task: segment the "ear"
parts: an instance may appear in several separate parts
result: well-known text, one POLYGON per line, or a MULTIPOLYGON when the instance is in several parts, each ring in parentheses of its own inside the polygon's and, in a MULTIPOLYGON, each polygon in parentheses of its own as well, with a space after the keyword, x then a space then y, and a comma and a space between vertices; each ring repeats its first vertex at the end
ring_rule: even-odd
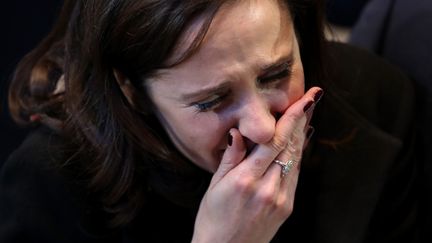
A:
POLYGON ((144 98, 139 96, 141 95, 140 94, 138 90, 133 86, 128 77, 126 77, 123 73, 116 69, 113 69, 113 74, 123 94, 127 100, 130 105, 135 109, 142 113, 147 113, 148 109, 144 103, 144 98))

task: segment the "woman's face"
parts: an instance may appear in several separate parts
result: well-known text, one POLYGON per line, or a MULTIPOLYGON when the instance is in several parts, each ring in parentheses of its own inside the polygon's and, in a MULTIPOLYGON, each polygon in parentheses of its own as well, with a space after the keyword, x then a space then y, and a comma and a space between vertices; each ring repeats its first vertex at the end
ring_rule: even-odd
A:
MULTIPOLYGON (((273 136, 278 115, 284 112, 287 108, 304 94, 304 79, 302 63, 300 58, 299 49, 292 22, 287 9, 276 1, 238 1, 222 7, 216 15, 201 45, 194 55, 172 68, 160 70, 147 86, 150 98, 154 102, 159 119, 177 148, 196 165, 210 172, 215 172, 227 146, 228 131, 232 128, 238 128, 249 150, 256 145, 268 142, 273 136)), ((189 45, 198 32, 203 20, 198 18, 182 36, 172 59, 176 59, 189 45)))

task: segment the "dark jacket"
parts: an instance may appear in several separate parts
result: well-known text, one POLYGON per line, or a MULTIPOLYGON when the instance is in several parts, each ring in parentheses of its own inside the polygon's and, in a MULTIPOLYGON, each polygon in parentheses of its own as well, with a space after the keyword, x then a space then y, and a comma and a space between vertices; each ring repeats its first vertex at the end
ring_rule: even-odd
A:
MULTIPOLYGON (((317 107, 312 123, 315 127, 316 132, 304 155, 293 213, 280 229, 273 242, 319 242, 328 243, 383 242, 414 242, 416 233, 417 201, 416 180, 416 164, 412 157, 412 140, 413 94, 410 82, 396 70, 379 59, 365 52, 345 46, 332 44, 330 49, 332 57, 328 60, 334 68, 328 71, 333 74, 323 98, 317 107)), ((62 161, 66 159, 58 147, 66 140, 45 128, 41 128, 28 137, 21 147, 12 154, 2 169, 0 177, 0 243, 23 242, 190 242, 197 208, 188 208, 177 206, 155 193, 149 192, 149 201, 134 222, 123 229, 109 230, 103 226, 106 217, 96 199, 80 188, 76 182, 53 165, 52 161, 62 161)))

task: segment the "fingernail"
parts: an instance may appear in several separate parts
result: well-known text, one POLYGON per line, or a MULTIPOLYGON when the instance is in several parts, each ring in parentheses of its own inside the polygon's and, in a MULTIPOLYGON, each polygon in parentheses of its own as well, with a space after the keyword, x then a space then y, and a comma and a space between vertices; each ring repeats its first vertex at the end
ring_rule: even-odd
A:
POLYGON ((231 134, 232 133, 228 133, 228 145, 231 146, 232 146, 232 142, 233 138, 231 134))
POLYGON ((304 107, 303 111, 305 112, 303 113, 307 113, 311 107, 312 107, 315 102, 313 101, 308 101, 308 102, 304 107))
POLYGON ((323 93, 323 90, 319 90, 319 92, 318 90, 314 96, 314 99, 315 103, 319 102, 322 97, 323 93))
POLYGON ((309 126, 306 136, 307 139, 310 139, 314 133, 315 129, 313 128, 315 127, 309 126))

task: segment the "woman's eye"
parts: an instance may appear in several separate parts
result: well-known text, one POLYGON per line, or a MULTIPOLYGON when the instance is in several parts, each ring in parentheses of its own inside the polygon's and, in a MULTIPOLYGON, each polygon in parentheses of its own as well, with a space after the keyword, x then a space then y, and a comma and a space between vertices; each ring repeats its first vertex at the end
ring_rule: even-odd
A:
POLYGON ((217 106, 221 103, 224 96, 218 96, 208 101, 194 103, 193 105, 197 108, 198 112, 205 112, 210 110, 213 109, 217 108, 217 106))
POLYGON ((274 82, 279 81, 290 76, 292 72, 291 69, 291 65, 288 63, 284 63, 286 64, 283 64, 280 70, 276 72, 268 74, 262 77, 258 78, 258 84, 270 84, 274 82))

